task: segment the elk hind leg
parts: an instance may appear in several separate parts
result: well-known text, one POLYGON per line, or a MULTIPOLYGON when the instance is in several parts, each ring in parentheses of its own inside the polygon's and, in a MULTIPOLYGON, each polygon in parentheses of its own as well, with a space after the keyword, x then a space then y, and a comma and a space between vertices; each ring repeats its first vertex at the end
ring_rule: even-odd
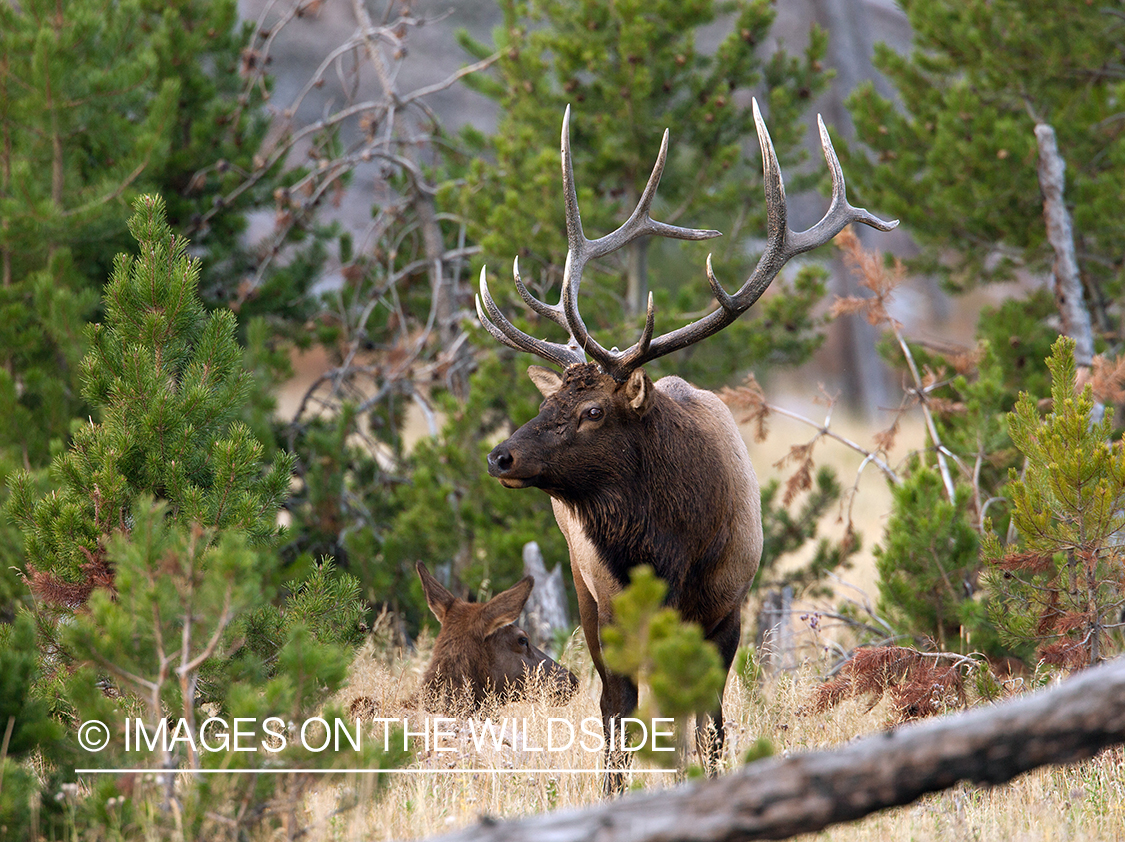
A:
MULTIPOLYGON (((710 714, 697 716, 695 729, 696 751, 707 774, 711 776, 716 774, 722 757, 725 739, 725 733, 722 706, 724 688, 720 689, 715 707, 710 714)), ((741 605, 738 605, 716 625, 707 638, 717 646, 725 675, 728 675, 740 642, 741 630, 741 605)))

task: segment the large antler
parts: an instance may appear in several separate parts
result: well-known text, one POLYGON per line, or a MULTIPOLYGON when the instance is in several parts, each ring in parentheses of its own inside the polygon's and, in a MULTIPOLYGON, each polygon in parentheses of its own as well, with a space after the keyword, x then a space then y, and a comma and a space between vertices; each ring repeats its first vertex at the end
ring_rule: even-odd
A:
POLYGON ((832 202, 823 219, 804 232, 792 232, 788 227, 784 185, 776 154, 755 98, 751 106, 762 152, 767 212, 767 242, 757 266, 737 293, 728 295, 714 276, 709 255, 707 261, 708 282, 719 307, 699 320, 654 339, 654 305, 650 292, 645 325, 637 342, 625 351, 604 348, 589 334, 578 311, 577 299, 583 268, 589 260, 605 256, 641 236, 653 234, 672 238, 698 240, 719 236, 716 231, 683 228, 651 220, 649 213, 666 159, 668 136, 666 129, 657 162, 633 215, 617 230, 597 240, 588 240, 583 233, 574 182, 569 140, 569 105, 564 115, 562 133, 562 166, 565 196, 568 249, 559 304, 549 305, 532 296, 520 279, 517 262, 514 268, 515 282, 521 298, 540 315, 562 326, 572 337, 567 345, 535 339, 519 330, 504 317, 490 295, 483 268, 477 307, 481 322, 496 339, 516 349, 527 351, 564 366, 585 361, 584 350, 615 380, 623 382, 633 370, 654 359, 700 341, 726 327, 756 302, 789 259, 828 242, 850 222, 861 222, 884 232, 897 227, 897 220, 886 222, 847 202, 843 173, 822 119, 818 116, 821 144, 833 180, 832 202))

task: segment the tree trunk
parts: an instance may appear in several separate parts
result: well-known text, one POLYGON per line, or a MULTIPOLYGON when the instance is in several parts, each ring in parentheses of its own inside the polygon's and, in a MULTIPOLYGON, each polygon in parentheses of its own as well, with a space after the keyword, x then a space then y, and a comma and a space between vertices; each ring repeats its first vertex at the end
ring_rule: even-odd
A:
POLYGON ((765 596, 759 618, 759 632, 756 643, 761 654, 762 662, 768 673, 772 675, 784 670, 790 670, 796 667, 795 643, 792 627, 792 606, 793 590, 791 586, 786 585, 779 590, 770 590, 765 596))
MULTIPOLYGON (((842 100, 861 83, 871 79, 882 96, 892 96, 893 92, 872 65, 873 43, 866 3, 852 0, 814 0, 812 12, 817 23, 833 34, 828 43, 827 63, 836 72, 830 95, 821 106, 825 120, 832 126, 832 131, 850 139, 855 137, 854 124, 842 100)), ((877 350, 879 331, 862 317, 852 316, 834 320, 829 327, 829 342, 839 364, 843 399, 850 409, 871 416, 876 410, 892 404, 889 373, 877 350)), ((866 297, 869 293, 859 287, 857 276, 846 266, 837 249, 831 260, 830 292, 841 297, 866 297)), ((866 247, 873 232, 861 224, 852 228, 866 247)))
POLYGON ((645 237, 629 243, 625 250, 627 263, 626 272, 627 287, 626 292, 625 313, 626 319, 633 319, 639 314, 646 312, 648 292, 647 271, 647 250, 650 238, 645 237))
POLYGON ((504 823, 491 819, 440 839, 446 842, 505 842, 532 839, 554 842, 729 842, 756 839, 781 839, 862 817, 882 809, 907 804, 925 794, 946 789, 962 781, 997 785, 1042 765, 1068 763, 1089 758, 1105 747, 1125 743, 1125 659, 1120 658, 1083 671, 1056 687, 998 704, 873 734, 838 748, 758 761, 728 776, 660 792, 632 795, 579 810, 559 811, 504 823))
MULTIPOLYGON (((1065 162, 1058 149, 1055 131, 1049 124, 1038 122, 1034 129, 1039 152, 1038 177, 1043 198, 1044 216, 1048 239, 1055 254, 1051 277, 1052 289, 1061 318, 1064 333, 1076 341, 1074 354, 1077 371, 1076 388, 1081 389, 1087 380, 1094 355, 1094 340, 1091 316, 1085 302, 1083 286, 1076 255, 1072 221, 1064 199, 1065 177, 1065 162)), ((1099 403, 1094 406, 1094 421, 1100 420, 1105 408, 1099 403)))
POLYGON ((538 544, 532 540, 523 546, 523 570, 525 575, 532 575, 535 580, 535 586, 524 608, 523 628, 529 633, 534 643, 556 658, 560 653, 554 650, 559 631, 569 634, 573 627, 569 617, 567 598, 561 563, 557 564, 549 573, 546 568, 544 558, 538 544))

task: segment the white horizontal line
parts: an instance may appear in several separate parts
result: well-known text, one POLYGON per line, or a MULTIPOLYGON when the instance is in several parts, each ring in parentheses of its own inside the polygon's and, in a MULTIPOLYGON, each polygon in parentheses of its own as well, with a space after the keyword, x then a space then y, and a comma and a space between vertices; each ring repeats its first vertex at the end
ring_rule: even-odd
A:
MULTIPOLYGON (((255 769, 176 769, 142 768, 81 768, 75 770, 75 774, 125 774, 129 773, 172 774, 403 774, 407 775, 484 773, 499 774, 520 774, 529 773, 552 774, 602 774, 605 769, 543 769, 537 768, 489 769, 416 769, 400 768, 378 769, 333 769, 299 768, 291 769, 277 768, 255 769)), ((616 770, 626 774, 674 773, 676 769, 661 769, 648 768, 616 770)))

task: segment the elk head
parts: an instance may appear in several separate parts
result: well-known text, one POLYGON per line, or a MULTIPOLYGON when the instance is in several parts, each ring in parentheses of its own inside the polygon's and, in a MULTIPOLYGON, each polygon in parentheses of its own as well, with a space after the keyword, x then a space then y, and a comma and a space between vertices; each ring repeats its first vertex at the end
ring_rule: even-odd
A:
POLYGON ((474 705, 480 705, 490 691, 502 698, 517 696, 526 688, 528 680, 538 674, 559 700, 568 699, 577 688, 577 679, 573 674, 531 643, 525 631, 515 625, 534 585, 534 578, 528 575, 515 585, 484 603, 471 603, 456 597, 433 576, 420 560, 416 566, 429 607, 441 625, 431 661, 423 680, 424 689, 445 702, 467 685, 474 705))
MULTIPOLYGON (((738 291, 729 295, 715 277, 709 255, 706 266, 709 285, 718 306, 701 319, 654 338, 654 299, 649 295, 645 324, 636 343, 624 351, 605 348, 590 335, 578 310, 578 294, 585 263, 614 252, 636 238, 651 235, 698 241, 720 235, 717 231, 685 228, 651 220, 650 210, 666 160, 669 134, 666 129, 654 168, 632 216, 616 230, 594 241, 585 237, 579 212, 569 141, 569 106, 563 117, 561 147, 568 248, 559 303, 551 305, 532 296, 521 280, 517 258, 513 270, 517 293, 534 312, 566 329, 570 338, 566 344, 537 339, 519 330, 503 315, 490 294, 484 268, 481 273, 477 310, 482 325, 499 341, 515 349, 530 352, 565 369, 563 378, 543 367, 532 367, 528 373, 545 397, 539 416, 488 455, 489 473, 510 487, 537 486, 551 492, 551 454, 537 458, 512 445, 519 440, 538 440, 537 449, 570 446, 592 436, 597 429, 619 429, 630 419, 644 417, 652 405, 653 387, 641 365, 702 340, 732 323, 758 300, 789 259, 828 242, 850 222, 861 222, 884 232, 897 226, 897 221, 886 222, 848 203, 842 171, 823 120, 818 116, 821 144, 833 183, 831 204, 821 221, 801 233, 789 230, 783 179, 773 145, 755 99, 752 112, 762 152, 767 216, 767 244, 754 270, 738 291)), ((572 451, 567 449, 567 470, 574 470, 572 451)), ((598 459, 595 451, 587 461, 598 459)))
MULTIPOLYGON (((562 374, 543 366, 531 366, 528 373, 545 398, 538 416, 489 453, 488 471, 505 486, 513 488, 534 486, 560 497, 568 497, 568 489, 589 489, 603 482, 611 465, 621 465, 617 454, 635 452, 629 445, 631 439, 644 434, 638 422, 653 405, 653 385, 643 369, 635 369, 624 383, 619 383, 593 363, 574 363, 562 374), (567 456, 564 464, 551 456, 565 449, 567 456)), ((630 478, 613 472, 617 480, 627 482, 630 478)))

